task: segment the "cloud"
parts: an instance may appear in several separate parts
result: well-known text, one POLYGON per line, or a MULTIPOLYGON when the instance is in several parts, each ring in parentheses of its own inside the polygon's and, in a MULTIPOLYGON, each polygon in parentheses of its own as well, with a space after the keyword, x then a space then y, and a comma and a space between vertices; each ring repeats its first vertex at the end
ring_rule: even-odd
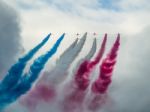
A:
MULTIPOLYGON (((150 105, 150 97, 149 99, 150 91, 149 85, 150 79, 150 69, 149 71, 150 62, 149 58, 150 56, 150 52, 149 54, 150 48, 149 44, 150 38, 149 39, 150 31, 150 27, 148 27, 144 29, 139 33, 135 35, 131 38, 127 40, 126 41, 125 43, 121 45, 121 48, 119 52, 119 56, 117 65, 113 78, 113 82, 109 92, 111 97, 113 101, 113 104, 110 112, 118 112, 122 111, 133 112, 142 112, 140 111, 146 112, 150 111, 148 105, 150 105)), ((107 109, 107 105, 106 107, 106 111, 108 111, 107 109)), ((125 40, 122 40, 122 44, 123 42, 125 40)))
POLYGON ((8 5, 1 1, 0 2, 0 77, 5 76, 2 74, 6 73, 7 70, 13 62, 14 62, 15 58, 21 49, 22 49, 20 43, 20 21, 17 14, 15 10, 8 5))
MULTIPOLYGON (((150 21, 149 8, 150 10, 149 0, 113 0, 110 4, 102 3, 101 0, 64 0, 54 0, 56 1, 48 0, 30 0, 21 0, 23 1, 15 0, 9 0, 9 4, 16 8, 20 13, 22 21, 23 31, 22 35, 25 42, 24 45, 26 49, 29 46, 34 44, 33 37, 39 37, 39 35, 44 35, 40 38, 36 38, 36 40, 40 40, 48 31, 52 32, 54 36, 58 35, 63 32, 67 32, 66 37, 70 38, 74 38, 75 33, 80 32, 78 33, 88 32, 88 38, 92 38, 92 33, 97 32, 100 39, 106 31, 108 34, 108 40, 112 41, 115 36, 119 31, 121 34, 121 44, 119 53, 118 58, 117 66, 115 67, 115 71, 113 77, 113 82, 109 90, 113 103, 109 109, 107 105, 103 110, 113 112, 128 111, 134 112, 149 111, 148 106, 150 101, 149 96, 150 92, 149 85, 150 80, 149 73, 150 75, 149 64, 149 55, 150 48, 149 44, 150 40, 149 36, 150 24, 149 19, 150 21), (118 10, 111 9, 116 7, 118 10), (111 5, 111 8, 106 8, 111 5), (22 7, 26 5, 26 8, 22 7)), ((67 39, 63 43, 68 43, 67 39)), ((41 109, 44 109, 43 106, 41 106, 41 109)), ((112 44, 106 44, 109 46, 112 44)), ((56 110, 55 106, 53 109, 56 110)), ((65 46, 62 48, 65 49, 65 46)))
POLYGON ((55 34, 59 32, 77 33, 78 32, 96 32, 99 34, 103 34, 108 31, 108 34, 116 34, 119 32, 125 34, 135 34, 141 31, 141 30, 149 25, 149 18, 150 20, 149 12, 148 8, 144 8, 148 6, 148 2, 145 0, 141 1, 139 0, 135 0, 137 1, 134 6, 134 3, 128 0, 114 0, 111 2, 101 2, 104 0, 75 0, 77 1, 71 0, 54 0, 56 1, 48 0, 37 0, 35 3, 34 0, 28 1, 30 0, 24 0, 20 1, 16 0, 10 0, 9 2, 13 4, 17 9, 20 12, 22 20, 23 31, 22 36, 27 39, 27 38, 36 37, 42 33, 49 32, 49 31, 55 34), (106 6, 102 6, 108 4, 108 3, 113 7, 111 8, 102 8, 106 6), (32 7, 30 8, 24 8, 23 5, 27 7, 32 7), (134 8, 135 7, 139 7, 138 10, 134 8), (118 10, 117 11, 112 8, 117 8, 118 10), (131 7, 126 7, 130 5, 126 5, 129 4, 131 5, 131 7), (28 18, 31 17, 33 18, 28 18))

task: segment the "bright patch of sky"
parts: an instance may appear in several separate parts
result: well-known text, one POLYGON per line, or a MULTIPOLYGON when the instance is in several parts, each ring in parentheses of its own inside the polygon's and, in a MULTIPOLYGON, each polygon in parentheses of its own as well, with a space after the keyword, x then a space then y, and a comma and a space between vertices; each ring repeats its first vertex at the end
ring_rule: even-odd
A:
POLYGON ((120 0, 99 0, 99 1, 101 8, 103 8, 107 10, 111 10, 118 11, 122 9, 117 5, 119 1, 120 3, 120 0))

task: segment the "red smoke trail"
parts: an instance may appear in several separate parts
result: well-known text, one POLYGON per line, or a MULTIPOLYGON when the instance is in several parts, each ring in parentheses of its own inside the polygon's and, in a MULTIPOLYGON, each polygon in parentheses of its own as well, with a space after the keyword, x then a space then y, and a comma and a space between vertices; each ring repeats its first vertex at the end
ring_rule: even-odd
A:
POLYGON ((95 93, 99 93, 103 94, 104 93, 107 91, 109 84, 110 86, 111 81, 112 73, 114 69, 114 66, 116 62, 117 52, 120 44, 119 40, 120 42, 120 36, 119 33, 115 43, 114 44, 110 52, 107 56, 103 61, 100 67, 100 74, 98 79, 93 83, 92 87, 92 91, 95 93))
POLYGON ((107 39, 107 34, 105 34, 101 47, 96 57, 93 61, 87 60, 82 63, 79 67, 79 68, 76 73, 75 76, 75 82, 78 88, 78 89, 85 90, 86 90, 89 84, 89 76, 94 67, 99 63, 104 53, 105 49, 105 47, 107 39))
POLYGON ((104 104, 104 103, 106 99, 105 96, 106 98, 106 94, 105 94, 112 80, 113 79, 111 79, 115 64, 116 64, 117 52, 119 48, 120 42, 120 34, 118 34, 117 38, 110 52, 107 56, 103 61, 100 67, 100 74, 98 78, 92 85, 92 92, 96 94, 95 95, 92 100, 89 106, 89 108, 93 110, 93 111, 99 108, 100 108, 101 105, 104 104))
POLYGON ((94 68, 100 61, 104 53, 105 49, 105 47, 107 39, 107 34, 105 34, 101 47, 95 59, 94 60, 94 61, 87 60, 82 63, 79 67, 75 75, 74 74, 75 78, 72 84, 71 83, 71 87, 67 89, 71 89, 68 94, 67 92, 64 100, 63 103, 63 108, 64 112, 82 112, 82 106, 81 106, 83 102, 86 92, 85 90, 87 89, 89 85, 90 77, 89 77, 91 72, 94 68))
POLYGON ((107 39, 107 34, 105 34, 101 47, 97 55, 97 57, 95 57, 95 59, 91 62, 89 66, 92 67, 99 63, 104 53, 105 49, 105 47, 107 39))
POLYGON ((52 91, 50 87, 49 89, 48 86, 42 85, 39 86, 41 87, 37 87, 39 88, 35 90, 40 91, 40 93, 39 91, 37 95, 37 92, 33 92, 29 93, 29 96, 27 100, 23 102, 23 99, 21 103, 25 106, 28 107, 29 111, 33 112, 37 111, 35 109, 39 102, 39 100, 38 99, 42 100, 40 102, 45 102, 49 103, 50 99, 52 101, 53 96, 54 97, 53 89, 52 91))
POLYGON ((82 104, 85 94, 86 93, 81 90, 77 89, 73 83, 68 86, 71 86, 65 89, 69 89, 65 91, 64 99, 63 100, 60 104, 60 105, 62 108, 63 112, 83 112, 82 104))
POLYGON ((60 84, 63 79, 67 76, 68 69, 81 50, 86 40, 86 37, 87 33, 85 33, 83 37, 81 39, 77 45, 77 43, 78 39, 75 40, 64 52, 58 59, 56 63, 56 66, 49 72, 45 72, 40 79, 37 84, 33 87, 31 91, 27 92, 29 93, 23 97, 22 96, 21 102, 24 106, 28 108, 31 112, 36 111, 36 108, 38 104, 42 102, 45 103, 53 103, 51 102, 55 101, 57 95, 57 88, 58 84, 60 84))
POLYGON ((22 97, 21 101, 21 105, 22 104, 27 107, 28 107, 29 111, 34 112, 36 108, 39 103, 39 98, 41 103, 42 102, 51 103, 54 99, 56 95, 55 90, 56 89, 52 87, 54 86, 50 86, 49 83, 45 82, 40 80, 40 84, 34 85, 36 86, 32 89, 33 90, 27 93, 29 95, 27 96, 22 97))

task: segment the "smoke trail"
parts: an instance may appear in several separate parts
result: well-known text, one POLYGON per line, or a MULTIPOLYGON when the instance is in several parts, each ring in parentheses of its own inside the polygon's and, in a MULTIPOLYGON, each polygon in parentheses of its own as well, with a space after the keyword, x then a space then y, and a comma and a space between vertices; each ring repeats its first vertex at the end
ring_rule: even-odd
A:
POLYGON ((55 68, 50 72, 55 75, 52 75, 49 77, 50 81, 55 81, 52 83, 56 83, 54 84, 62 82, 63 79, 65 79, 68 73, 67 72, 68 69, 72 63, 78 55, 82 49, 84 44, 85 44, 86 39, 87 37, 87 33, 85 33, 77 45, 72 49, 69 49, 71 50, 67 52, 67 51, 63 53, 59 59, 57 60, 55 68))
MULTIPOLYGON (((93 56, 95 54, 96 50, 97 43, 96 42, 96 37, 93 42, 93 44, 88 54, 83 58, 79 60, 75 68, 76 68, 78 68, 76 67, 80 66, 80 64, 86 60, 90 60, 93 56)), ((74 73, 73 71, 74 74, 76 69, 74 69, 74 73)))
MULTIPOLYGON (((35 111, 35 108, 39 102, 40 100, 40 102, 44 100, 45 101, 53 100, 51 99, 53 98, 55 93, 54 94, 54 89, 49 83, 47 80, 49 76, 49 74, 51 75, 54 73, 52 72, 47 72, 45 73, 44 73, 38 82, 35 86, 30 92, 29 90, 29 93, 24 96, 23 97, 20 101, 22 105, 23 105, 29 108, 29 110, 33 111, 31 112, 35 111)), ((60 57, 59 60, 62 60, 63 57, 66 57, 65 54, 68 54, 68 56, 76 45, 78 40, 77 38, 64 52, 60 57)), ((55 67, 53 71, 57 69, 59 69, 55 67)), ((57 63, 59 62, 57 59, 57 63)))
POLYGON ((9 104, 15 101, 22 95, 26 93, 31 87, 33 82, 35 82, 35 81, 38 77, 41 71, 44 67, 49 58, 57 51, 57 49, 59 46, 64 37, 65 34, 63 34, 57 41, 52 48, 52 49, 45 54, 36 59, 32 65, 31 66, 29 72, 25 74, 25 75, 21 77, 17 84, 8 91, 2 94, 2 96, 0 98, 0 108, 3 108, 9 104))
MULTIPOLYGON (((69 54, 72 54, 72 52, 78 41, 78 38, 67 48, 59 58, 59 59, 56 60, 56 66, 60 66, 59 63, 63 64, 67 62, 64 62, 64 57, 66 59, 66 56, 67 58, 69 54)), ((69 56, 69 58, 70 58, 70 57, 69 56)), ((67 61, 68 60, 66 60, 66 61, 67 61)))
POLYGON ((84 59, 86 60, 90 60, 94 55, 96 51, 97 41, 96 43, 96 38, 94 38, 93 44, 89 52, 85 57, 84 59))
POLYGON ((107 35, 105 34, 101 47, 96 57, 93 61, 87 60, 85 61, 80 65, 78 70, 75 75, 75 82, 78 88, 82 90, 84 90, 88 87, 89 83, 89 76, 91 72, 91 71, 96 65, 97 64, 99 63, 101 58, 102 58, 105 48, 107 37, 107 35))
POLYGON ((85 33, 83 37, 81 39, 79 43, 77 44, 78 39, 75 40, 64 52, 56 62, 56 64, 55 68, 51 71, 43 74, 42 78, 39 81, 33 89, 25 96, 21 99, 21 103, 25 106, 26 106, 32 111, 34 111, 39 101, 49 102, 53 101, 54 96, 55 98, 56 90, 57 86, 63 81, 65 80, 68 75, 68 69, 74 60, 78 55, 82 49, 84 44, 86 40, 87 33, 85 33))
POLYGON ((117 38, 111 50, 107 56, 103 61, 100 68, 100 73, 99 77, 92 85, 92 92, 94 93, 88 106, 88 110, 89 109, 93 111, 91 112, 96 111, 107 101, 105 101, 107 98, 108 97, 107 94, 105 94, 111 82, 112 73, 116 62, 117 52, 119 48, 120 42, 119 43, 120 39, 120 35, 118 34, 117 38))
POLYGON ((32 83, 37 79, 39 74, 44 67, 49 58, 57 51, 57 49, 59 46, 64 37, 65 34, 63 34, 57 41, 51 50, 49 51, 45 54, 36 59, 32 65, 31 65, 29 73, 27 73, 21 78, 19 83, 12 89, 13 92, 17 97, 23 94, 28 91, 31 87, 32 83), (22 88, 21 90, 19 89, 22 88))
POLYGON ((105 93, 107 89, 111 82, 111 78, 115 63, 116 63, 117 52, 119 48, 120 42, 119 44, 120 38, 120 36, 119 33, 115 43, 114 44, 110 52, 107 56, 103 61, 100 68, 101 72, 100 70, 100 75, 98 79, 98 80, 95 81, 92 87, 93 92, 94 92, 98 93, 96 92, 103 94, 101 93, 105 93))
MULTIPOLYGON (((78 55, 82 49, 84 44, 85 44, 86 39, 87 37, 87 33, 85 33, 78 44, 72 49, 70 49, 70 52, 67 52, 67 51, 63 53, 59 59, 57 60, 56 67, 55 67, 57 70, 54 69, 53 71, 57 71, 58 70, 62 72, 63 71, 65 71, 66 73, 67 70, 78 55)), ((62 76, 58 76, 59 77, 64 77, 62 75, 64 74, 60 75, 62 76)), ((57 76, 54 76, 56 77, 57 79, 57 76)))
POLYGON ((92 68, 94 66, 99 63, 104 53, 105 49, 105 47, 107 39, 107 34, 105 34, 101 47, 97 55, 93 61, 91 62, 89 66, 92 68))
POLYGON ((15 85, 18 81, 19 79, 22 75, 24 69, 27 63, 34 55, 48 40, 50 36, 50 33, 43 41, 30 51, 24 56, 18 60, 18 62, 12 66, 8 72, 8 73, 4 78, 0 84, 0 94, 2 94, 2 93, 7 91, 15 85), (11 87, 10 86, 11 84, 11 87))
POLYGON ((107 39, 107 35, 105 34, 102 44, 97 56, 96 57, 94 61, 87 60, 82 63, 81 64, 78 69, 75 75, 75 78, 72 83, 71 81, 68 85, 70 86, 66 88, 69 90, 67 93, 65 91, 65 97, 62 102, 62 108, 64 112, 81 112, 83 111, 82 104, 86 94, 86 93, 85 89, 86 90, 89 84, 89 76, 91 72, 91 70, 97 65, 100 60, 104 52, 105 48, 106 41, 107 39))

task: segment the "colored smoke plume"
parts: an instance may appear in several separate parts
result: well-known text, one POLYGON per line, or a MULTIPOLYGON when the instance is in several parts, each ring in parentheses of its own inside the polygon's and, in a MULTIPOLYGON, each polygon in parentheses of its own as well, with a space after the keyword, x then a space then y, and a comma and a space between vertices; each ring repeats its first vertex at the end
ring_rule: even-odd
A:
POLYGON ((0 88, 0 108, 1 110, 5 108, 5 107, 11 103, 16 101, 18 98, 24 94, 29 91, 32 86, 33 82, 37 79, 41 71, 44 67, 49 58, 57 51, 57 49, 59 46, 64 37, 65 34, 63 34, 57 41, 51 49, 45 54, 36 59, 32 65, 31 66, 29 72, 23 75, 22 73, 24 68, 25 68, 26 62, 30 60, 37 51, 46 43, 49 38, 50 35, 49 35, 37 46, 33 49, 26 55, 22 58, 20 58, 18 62, 11 67, 8 73, 2 82, 1 81, 0 88), (9 85, 12 84, 12 86, 9 85))
POLYGON ((82 49, 86 40, 87 33, 84 34, 84 35, 78 43, 77 44, 78 39, 77 39, 67 48, 56 62, 56 65, 51 71, 45 72, 41 78, 32 90, 26 95, 21 99, 22 104, 27 107, 32 111, 35 110, 35 109, 39 102, 43 101, 44 102, 49 102, 53 101, 54 97, 56 97, 56 92, 57 86, 67 78, 68 74, 68 70, 70 66, 75 59, 78 55, 82 49), (40 90, 45 90, 45 92, 44 92, 40 90))

